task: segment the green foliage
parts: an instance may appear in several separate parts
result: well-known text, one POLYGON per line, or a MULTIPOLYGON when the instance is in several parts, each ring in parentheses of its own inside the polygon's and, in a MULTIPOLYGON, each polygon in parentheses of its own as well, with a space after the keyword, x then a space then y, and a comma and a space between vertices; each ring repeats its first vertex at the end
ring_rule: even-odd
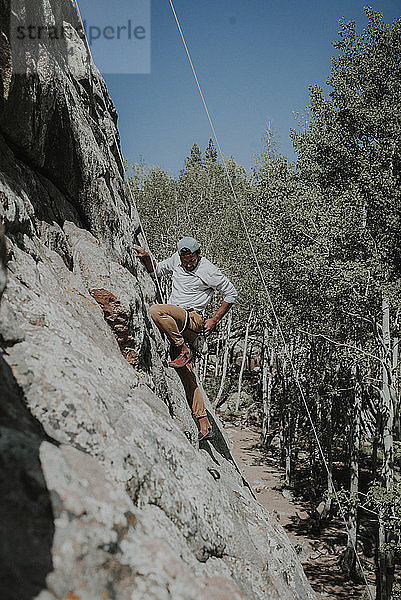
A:
POLYGON ((369 488, 364 505, 380 516, 388 533, 388 547, 380 549, 383 551, 390 548, 395 551, 401 556, 401 482, 393 483, 388 490, 378 482, 374 482, 369 488))
POLYGON ((368 27, 360 34, 356 33, 354 22, 341 21, 340 40, 334 44, 340 54, 333 60, 331 74, 327 82, 332 88, 329 99, 325 97, 321 88, 315 85, 311 89, 308 126, 300 133, 292 132, 295 149, 299 153, 298 168, 304 181, 325 192, 329 203, 333 204, 344 198, 349 206, 354 205, 358 236, 356 247, 362 260, 370 259, 376 269, 382 264, 380 276, 385 280, 398 278, 400 273, 400 232, 401 124, 399 117, 401 106, 401 69, 400 62, 401 40, 401 19, 395 19, 391 27, 383 23, 382 15, 367 7, 368 27))
MULTIPOLYGON (((337 496, 343 508, 348 510, 352 507, 358 507, 368 512, 371 523, 373 517, 376 521, 376 527, 380 518, 387 532, 387 537, 389 541, 384 547, 379 549, 383 552, 386 550, 391 549, 397 553, 401 557, 401 482, 393 483, 388 490, 379 481, 374 481, 369 487, 366 494, 352 495, 343 487, 337 490, 337 496)), ((338 506, 336 506, 337 516, 341 516, 338 506)), ((330 497, 334 500, 335 496, 331 493, 330 497)))
MULTIPOLYGON (((367 28, 358 34, 354 23, 342 20, 328 84, 331 89, 327 97, 320 86, 311 86, 308 119, 298 132, 291 132, 298 159, 294 166, 277 153, 273 130, 268 122, 261 152, 250 177, 233 159, 228 161, 229 174, 271 298, 264 291, 225 172, 211 139, 203 157, 198 144, 193 145, 178 178, 171 178, 158 167, 134 166, 130 183, 152 248, 159 259, 175 252, 177 239, 188 234, 200 240, 202 253, 215 263, 232 279, 240 294, 235 309, 235 327, 243 327, 252 308, 255 319, 252 333, 261 336, 267 323, 269 352, 273 347, 271 428, 279 427, 290 448, 306 452, 310 460, 308 476, 315 486, 324 485, 326 474, 318 455, 306 411, 295 383, 288 355, 301 382, 318 435, 329 461, 357 462, 353 445, 357 390, 362 386, 361 413, 369 422, 363 423, 365 442, 374 431, 380 436, 381 399, 383 344, 379 322, 383 296, 389 299, 391 311, 391 336, 399 337, 398 315, 401 298, 401 18, 387 26, 378 12, 366 8, 367 28), (284 350, 279 328, 272 310, 270 298, 287 342, 284 350)), ((349 509, 358 506, 384 519, 391 546, 400 558, 401 484, 397 482, 388 490, 376 483, 368 489, 366 496, 351 496, 345 489, 339 491, 340 498, 349 509)), ((215 397, 221 380, 210 376, 205 383, 206 392, 215 397)), ((384 457, 382 446, 376 452, 366 451, 365 462, 384 457)), ((224 393, 226 397, 236 384, 232 377, 227 379, 224 393)), ((400 442, 395 442, 395 459, 401 458, 400 442)), ((396 419, 399 420, 399 391, 395 400, 396 419)), ((390 373, 395 380, 399 375, 399 367, 390 373)))
MULTIPOLYGON (((217 153, 210 139, 204 162, 198 145, 194 144, 178 179, 172 178, 158 167, 145 170, 142 165, 134 165, 130 182, 138 209, 146 231, 149 243, 156 257, 162 259, 176 251, 176 242, 181 236, 190 235, 198 239, 201 245, 201 253, 215 263, 228 275, 240 292, 240 299, 236 306, 238 319, 246 318, 250 306, 255 300, 254 291, 259 282, 249 259, 247 243, 240 220, 238 210, 232 199, 232 194, 224 168, 217 159, 217 153)), ((230 175, 238 199, 245 212, 250 193, 250 189, 245 170, 231 159, 227 162, 230 175)))
POLYGON ((196 143, 194 143, 190 151, 190 155, 186 160, 186 166, 196 166, 194 167, 201 165, 202 161, 202 157, 200 149, 196 143))
MULTIPOLYGON (((334 44, 339 54, 333 61, 329 84, 332 90, 327 98, 319 86, 311 87, 309 121, 301 131, 292 133, 295 148, 299 155, 295 172, 280 160, 267 160, 257 168, 258 208, 266 233, 264 262, 271 273, 273 299, 287 336, 304 349, 297 352, 296 364, 301 376, 305 373, 305 388, 319 407, 329 398, 335 431, 348 430, 353 393, 352 364, 358 364, 364 385, 381 377, 379 358, 382 351, 378 324, 383 294, 390 298, 392 315, 396 315, 400 302, 400 247, 401 213, 400 208, 401 122, 401 81, 400 76, 401 20, 395 20, 391 26, 384 24, 381 15, 367 8, 368 26, 362 34, 357 34, 354 23, 341 22, 340 41, 334 44), (300 335, 301 330, 309 334, 309 340, 300 335)), ((392 334, 398 335, 398 321, 392 320, 392 334)), ((319 424, 319 433, 325 433, 324 416, 319 424)), ((294 402, 291 410, 300 410, 294 402)), ((319 419, 318 411, 313 416, 319 419)))
MULTIPOLYGON (((332 459, 349 460, 356 384, 355 367, 363 387, 363 408, 374 420, 380 408, 379 394, 382 350, 378 321, 383 294, 389 297, 392 311, 392 335, 398 335, 396 315, 401 299, 401 196, 401 79, 400 75, 401 19, 387 26, 378 13, 366 8, 367 29, 358 35, 354 23, 343 20, 328 83, 331 89, 327 97, 319 86, 311 87, 308 120, 301 131, 291 133, 299 159, 294 166, 276 152, 271 126, 266 131, 265 147, 258 158, 250 178, 234 160, 228 161, 228 169, 275 310, 286 338, 288 350, 309 402, 312 415, 325 451, 332 454, 332 459)), ((252 307, 255 315, 255 331, 262 332, 264 322, 269 325, 269 344, 274 348, 273 383, 273 425, 280 424, 293 435, 298 422, 297 449, 308 450, 315 464, 315 447, 310 428, 268 298, 261 283, 223 167, 211 139, 203 157, 198 145, 193 145, 178 178, 171 178, 159 168, 146 170, 140 165, 135 168, 132 186, 151 246, 159 259, 175 251, 177 238, 193 234, 201 243, 202 252, 229 276, 240 292, 235 315, 236 326, 244 325, 252 307)), ((206 381, 213 395, 217 382, 206 381)))
POLYGON ((208 146, 205 152, 205 158, 206 164, 217 161, 218 155, 217 151, 214 146, 212 138, 211 139, 210 137, 208 146))

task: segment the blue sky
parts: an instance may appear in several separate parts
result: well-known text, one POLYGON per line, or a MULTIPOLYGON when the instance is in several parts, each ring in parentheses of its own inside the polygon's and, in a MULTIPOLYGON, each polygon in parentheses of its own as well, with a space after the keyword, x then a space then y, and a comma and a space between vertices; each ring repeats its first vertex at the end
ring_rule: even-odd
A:
MULTIPOLYGON (((324 84, 329 73, 331 60, 335 53, 331 42, 337 38, 339 17, 354 19, 361 29, 367 23, 362 9, 365 3, 354 0, 308 1, 283 0, 279 3, 266 0, 175 0, 174 4, 187 40, 224 154, 233 157, 249 171, 253 163, 253 155, 258 152, 266 121, 270 119, 279 136, 279 151, 294 160, 289 130, 297 125, 292 113, 304 111, 308 103, 308 86, 314 83, 324 84)), ((177 175, 194 141, 204 150, 211 133, 170 8, 168 0, 151 0, 151 72, 147 74, 104 74, 109 91, 118 111, 123 154, 131 163, 143 159, 146 164, 160 166, 172 175, 177 175)), ((399 1, 383 0, 371 5, 382 12, 387 23, 400 15, 399 1)))

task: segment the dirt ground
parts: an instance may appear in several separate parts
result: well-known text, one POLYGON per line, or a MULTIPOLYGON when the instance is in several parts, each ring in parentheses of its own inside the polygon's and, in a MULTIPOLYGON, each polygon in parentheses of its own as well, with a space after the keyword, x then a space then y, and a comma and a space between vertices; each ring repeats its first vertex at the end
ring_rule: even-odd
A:
MULTIPOLYGON (((283 470, 278 467, 274 458, 270 458, 256 447, 261 433, 255 428, 247 428, 235 426, 231 423, 226 423, 225 428, 233 444, 233 454, 242 473, 251 486, 259 502, 276 516, 286 531, 303 564, 305 572, 318 598, 333 600, 359 600, 369 597, 366 586, 347 581, 340 570, 339 559, 343 551, 346 538, 343 522, 333 521, 318 532, 314 531, 313 522, 308 513, 313 509, 307 502, 301 502, 292 495, 291 491, 283 486, 283 470)), ((370 585, 374 585, 373 565, 368 564, 366 573, 370 585)))

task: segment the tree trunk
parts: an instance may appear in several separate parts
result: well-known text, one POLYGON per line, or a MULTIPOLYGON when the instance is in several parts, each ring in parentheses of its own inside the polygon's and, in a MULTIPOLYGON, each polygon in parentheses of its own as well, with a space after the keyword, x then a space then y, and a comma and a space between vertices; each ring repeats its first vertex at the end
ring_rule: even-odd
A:
POLYGON ((247 355, 247 351, 249 332, 253 311, 251 309, 248 319, 246 327, 244 343, 244 347, 242 359, 241 367, 239 375, 238 386, 237 398, 235 407, 235 411, 238 412, 240 404, 241 399, 241 395, 242 381, 246 360, 247 355))
POLYGON ((298 462, 299 454, 299 446, 297 443, 300 437, 299 434, 299 428, 300 414, 298 411, 296 414, 294 427, 293 438, 294 442, 293 455, 293 471, 296 470, 298 462))
MULTIPOLYGON (((378 465, 378 452, 380 441, 382 438, 382 418, 381 409, 378 405, 376 414, 375 431, 372 447, 372 451, 371 470, 372 478, 375 479, 377 475, 378 465)), ((379 404, 381 405, 381 400, 379 400, 379 404)))
POLYGON ((362 383, 358 366, 354 365, 353 369, 354 389, 354 401, 350 449, 350 495, 351 501, 348 518, 348 523, 349 535, 347 543, 347 547, 342 562, 342 568, 350 578, 354 577, 356 573, 356 559, 355 550, 357 547, 358 525, 359 527, 357 502, 359 489, 359 459, 360 447, 361 425, 362 399, 362 383))
POLYGON ((328 517, 330 513, 333 501, 334 492, 333 477, 333 430, 332 421, 333 405, 332 399, 333 398, 329 397, 327 407, 327 464, 328 468, 327 481, 327 499, 325 503, 324 512, 324 518, 328 517))
POLYGON ((200 368, 199 370, 201 383, 203 384, 204 381, 206 376, 207 371, 208 359, 208 350, 209 352, 208 342, 205 338, 202 347, 201 359, 200 364, 200 368))
MULTIPOLYGON (((394 400, 395 390, 393 364, 393 350, 391 345, 389 301, 383 297, 382 308, 383 359, 382 376, 381 410, 383 421, 383 452, 382 481, 385 488, 389 490, 393 483, 393 444, 394 400)), ((390 600, 394 576, 394 552, 385 546, 390 541, 386 531, 383 511, 379 510, 377 561, 376 600, 390 600)))
POLYGON ((393 361, 390 332, 389 307, 387 300, 383 300, 383 333, 384 355, 382 374, 382 383, 383 431, 383 448, 384 452, 382 473, 383 481, 387 488, 393 483, 393 432, 394 414, 393 410, 394 390, 393 361))
POLYGON ((220 371, 220 362, 219 357, 220 351, 223 335, 223 328, 220 328, 217 339, 216 346, 216 359, 214 373, 215 378, 219 375, 220 371))
POLYGON ((392 380, 393 402, 394 425, 393 430, 395 439, 399 441, 401 438, 401 426, 400 403, 399 374, 399 339, 398 335, 399 323, 399 313, 397 312, 395 323, 395 329, 397 332, 397 336, 394 336, 393 340, 392 357, 392 380))
MULTIPOLYGON (((397 311, 395 320, 394 329, 397 333, 397 335, 393 337, 392 360, 392 382, 391 389, 393 400, 393 414, 394 418, 393 433, 395 439, 399 441, 401 438, 401 426, 400 403, 400 393, 399 370, 399 365, 398 361, 399 353, 399 339, 398 335, 399 327, 399 312, 397 311)), ((400 466, 400 461, 398 461, 398 466, 400 466)))
POLYGON ((289 487, 292 481, 292 465, 291 454, 292 450, 291 423, 291 418, 288 414, 285 421, 284 444, 284 453, 285 475, 285 485, 289 487))
POLYGON ((309 472, 310 484, 311 498, 314 498, 316 496, 315 489, 316 485, 315 476, 316 471, 315 462, 315 439, 310 433, 309 436, 309 472))
POLYGON ((224 386, 227 373, 228 362, 229 350, 229 343, 231 330, 232 318, 232 313, 230 310, 227 320, 227 324, 225 346, 223 358, 222 373, 220 385, 219 390, 217 394, 214 404, 215 409, 219 406, 222 394, 223 394, 224 386))
POLYGON ((263 358, 262 367, 262 398, 263 410, 262 433, 262 445, 266 446, 268 433, 271 427, 271 397, 273 381, 274 355, 274 348, 269 349, 268 344, 269 340, 268 335, 268 329, 265 324, 263 338, 263 350, 262 354, 263 358))

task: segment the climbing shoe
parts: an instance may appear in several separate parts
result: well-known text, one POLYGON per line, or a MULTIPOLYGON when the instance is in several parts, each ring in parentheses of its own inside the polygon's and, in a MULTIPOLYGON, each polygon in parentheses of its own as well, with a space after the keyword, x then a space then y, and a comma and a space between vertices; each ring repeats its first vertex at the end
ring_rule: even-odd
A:
POLYGON ((201 434, 203 433, 199 432, 198 437, 198 441, 200 442, 206 440, 210 440, 214 438, 215 437, 215 433, 213 431, 211 427, 209 427, 208 432, 205 434, 201 434))
POLYGON ((180 354, 173 360, 168 365, 174 368, 181 368, 183 367, 192 361, 192 353, 190 349, 186 349, 188 350, 182 350, 180 354))

